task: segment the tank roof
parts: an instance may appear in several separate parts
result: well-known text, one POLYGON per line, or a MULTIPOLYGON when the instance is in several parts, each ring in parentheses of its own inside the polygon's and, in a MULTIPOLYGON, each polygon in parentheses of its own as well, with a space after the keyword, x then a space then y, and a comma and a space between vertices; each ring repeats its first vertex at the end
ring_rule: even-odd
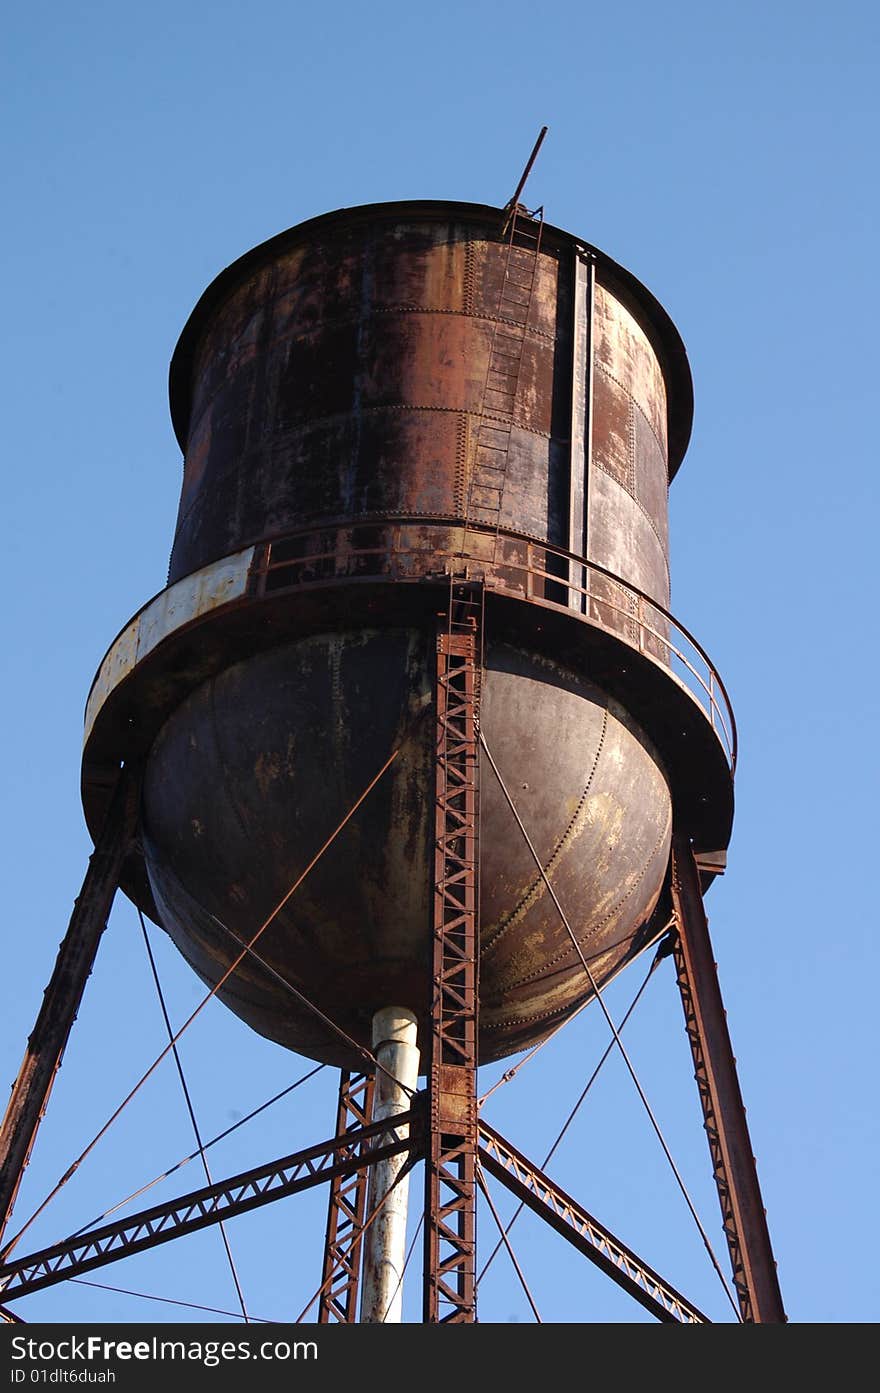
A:
MULTIPOLYGON (((180 447, 185 453, 191 406, 192 371, 199 338, 206 321, 225 298, 248 276, 302 240, 334 231, 336 227, 371 221, 394 221, 409 217, 422 220, 459 218, 469 221, 499 224, 506 212, 494 206, 455 201, 415 200, 383 202, 338 209, 298 223, 252 248, 220 272, 203 293, 184 326, 171 360, 169 378, 170 407, 173 427, 180 447)), ((600 249, 573 234, 545 223, 542 237, 553 243, 582 249, 593 255, 600 280, 634 311, 650 337, 662 365, 667 386, 669 437, 669 479, 673 478, 682 461, 690 439, 693 414, 693 386, 686 350, 678 330, 660 303, 639 280, 600 249)))

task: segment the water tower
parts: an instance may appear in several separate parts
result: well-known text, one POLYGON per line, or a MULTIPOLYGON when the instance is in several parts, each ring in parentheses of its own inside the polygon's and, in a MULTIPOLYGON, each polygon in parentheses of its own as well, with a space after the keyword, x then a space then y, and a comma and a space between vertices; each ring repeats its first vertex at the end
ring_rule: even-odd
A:
POLYGON ((342 210, 293 227, 241 257, 210 285, 187 322, 171 363, 171 413, 186 462, 167 587, 141 609, 111 645, 88 697, 82 779, 83 804, 96 849, 14 1090, 2 1132, 2 1220, 8 1217, 117 885, 168 934, 205 984, 258 1033, 342 1070, 336 1135, 304 1153, 24 1259, 4 1250, 5 1301, 323 1179, 331 1186, 320 1320, 356 1320, 360 1284, 364 1319, 391 1318, 408 1167, 425 1160, 424 1320, 475 1320, 475 1213, 478 1172, 494 1174, 662 1320, 701 1321, 701 1313, 478 1117, 475 1068, 541 1041, 662 935, 674 953, 743 1321, 785 1319, 702 907, 702 892, 723 867, 732 824, 735 727, 723 685, 701 647, 670 613, 667 490, 688 445, 693 398, 685 349, 665 311, 629 271, 513 199, 505 209, 449 202, 390 203, 342 210))

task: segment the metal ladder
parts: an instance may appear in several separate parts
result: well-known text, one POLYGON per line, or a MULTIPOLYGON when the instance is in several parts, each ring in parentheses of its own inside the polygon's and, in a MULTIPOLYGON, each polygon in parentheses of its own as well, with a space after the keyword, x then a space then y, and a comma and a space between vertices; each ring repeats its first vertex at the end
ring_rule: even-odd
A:
POLYGON ((492 562, 496 559, 498 537, 509 459, 514 410, 520 385, 525 342, 534 295, 544 222, 543 207, 531 212, 518 203, 509 208, 504 228, 508 240, 504 275, 498 302, 480 408, 466 502, 465 533, 473 522, 493 529, 492 562))

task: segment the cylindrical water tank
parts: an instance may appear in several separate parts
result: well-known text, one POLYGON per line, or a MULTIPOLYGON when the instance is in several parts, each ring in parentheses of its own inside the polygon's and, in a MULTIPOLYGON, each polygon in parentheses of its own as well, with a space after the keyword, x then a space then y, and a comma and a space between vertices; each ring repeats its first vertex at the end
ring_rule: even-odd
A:
MULTIPOLYGON (((131 872, 135 892, 207 983, 217 981, 393 750, 400 756, 260 940, 259 954, 350 1036, 367 1045, 373 1012, 395 1000, 425 1018, 430 999, 435 628, 452 573, 482 580, 487 596, 481 723, 488 744, 594 973, 601 982, 646 944, 668 864, 674 800, 713 804, 680 749, 716 741, 681 714, 666 612, 669 596, 667 485, 687 446, 693 398, 684 347, 663 309, 625 270, 569 234, 488 207, 414 202, 340 211, 290 230, 236 261, 206 292, 185 328, 171 366, 172 417, 186 460, 167 596, 196 595, 221 568, 247 567, 230 616, 199 649, 200 600, 125 678, 152 716, 139 724, 147 753, 142 815, 143 870, 131 872)), ((545 1034, 590 994, 581 963, 491 771, 484 766, 481 786, 480 1059, 499 1058, 545 1034)), ((299 1051, 338 1063, 354 1062, 339 1037, 251 959, 220 989, 222 998, 257 1030, 299 1051)))

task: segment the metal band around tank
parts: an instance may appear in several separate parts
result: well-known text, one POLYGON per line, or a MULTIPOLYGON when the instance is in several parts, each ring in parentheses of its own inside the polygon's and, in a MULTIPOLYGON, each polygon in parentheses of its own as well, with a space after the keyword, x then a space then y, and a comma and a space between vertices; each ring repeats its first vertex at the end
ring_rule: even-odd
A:
POLYGON ((88 742, 98 714, 109 696, 134 670, 137 665, 171 635, 190 623, 244 596, 256 547, 250 547, 183 578, 151 599, 119 634, 103 659, 89 694, 85 714, 84 743, 88 742))

